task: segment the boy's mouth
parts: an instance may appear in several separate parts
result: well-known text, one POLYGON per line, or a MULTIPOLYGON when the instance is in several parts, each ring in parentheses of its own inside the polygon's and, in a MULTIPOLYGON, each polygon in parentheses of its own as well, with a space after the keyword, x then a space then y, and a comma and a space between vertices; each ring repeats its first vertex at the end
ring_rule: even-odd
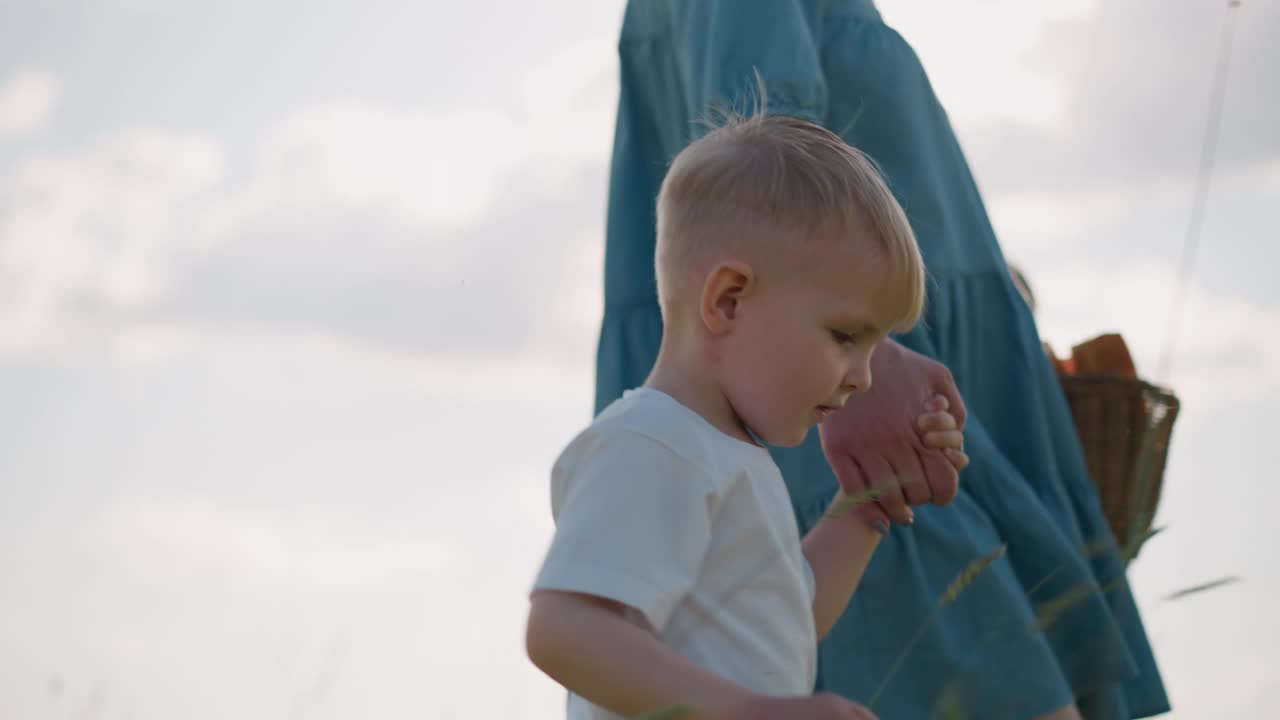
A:
POLYGON ((815 410, 815 414, 817 417, 817 422, 821 423, 827 419, 832 414, 836 411, 837 407, 826 405, 820 405, 815 410))

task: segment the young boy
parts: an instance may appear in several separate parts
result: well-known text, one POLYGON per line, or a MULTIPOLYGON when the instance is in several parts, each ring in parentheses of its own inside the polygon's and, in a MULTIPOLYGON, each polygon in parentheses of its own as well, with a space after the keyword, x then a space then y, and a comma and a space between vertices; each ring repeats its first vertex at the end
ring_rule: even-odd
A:
MULTIPOLYGON (((813 695, 817 642, 841 615, 885 527, 873 528, 856 512, 830 513, 801 541, 783 481, 765 445, 798 446, 812 427, 871 384, 869 358, 890 330, 906 331, 918 321, 924 304, 925 270, 904 213, 867 158, 818 125, 785 116, 761 114, 731 121, 688 146, 673 162, 658 197, 657 279, 664 331, 658 358, 645 386, 625 393, 568 445, 552 470, 552 498, 557 530, 531 595, 526 647, 533 663, 570 691, 569 718, 625 718, 681 706, 680 718, 870 718, 870 711, 833 695, 813 695)), ((944 406, 922 418, 926 445, 957 449, 948 456, 959 465, 960 434, 944 406)))

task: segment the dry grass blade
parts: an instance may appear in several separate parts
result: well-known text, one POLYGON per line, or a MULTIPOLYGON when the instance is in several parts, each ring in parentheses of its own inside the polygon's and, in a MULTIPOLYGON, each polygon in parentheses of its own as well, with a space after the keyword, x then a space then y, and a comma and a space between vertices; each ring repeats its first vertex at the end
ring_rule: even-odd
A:
MULTIPOLYGON (((1090 542, 1080 547, 1083 558, 1087 559, 1099 556, 1111 550, 1114 545, 1114 539, 1109 529, 1098 536, 1090 542)), ((1070 561, 1059 564, 1026 591, 1030 599, 1051 580, 1070 565, 1070 561)), ((1153 535, 1159 532, 1164 528, 1159 528, 1148 534, 1148 539, 1153 535)))
POLYGON ((951 583, 940 598, 939 607, 943 608, 955 601, 962 592, 983 572, 994 562, 1007 552, 1007 545, 1002 544, 994 550, 970 563, 951 583))
POLYGON ((1243 579, 1238 576, 1228 576, 1188 587, 1174 592, 1167 595, 1162 599, 1167 602, 1179 600, 1186 597, 1223 586, 1237 583, 1243 579))
POLYGON ((677 720, 694 711, 694 706, 686 704, 676 704, 637 717, 636 720, 677 720))
POLYGON ((962 701, 953 687, 949 686, 943 692, 935 709, 934 717, 938 720, 967 720, 969 715, 962 701))
MULTIPOLYGON (((1141 535, 1134 535, 1129 539, 1129 543, 1123 550, 1121 554, 1122 562, 1127 567, 1145 544, 1156 535, 1164 531, 1165 527, 1161 526, 1152 528, 1141 535)), ((1136 513, 1134 524, 1147 523, 1150 519, 1150 513, 1136 513)))
MULTIPOLYGON (((1007 545, 1001 544, 997 548, 972 562, 952 581, 940 599, 939 609, 944 608, 951 603, 984 571, 996 560, 1003 556, 1007 550, 1007 545)), ((897 657, 869 701, 867 706, 873 709, 875 704, 916 644, 920 641, 935 616, 931 615, 925 619, 897 657)))
POLYGON ((1086 559, 1096 557, 1104 554, 1110 551, 1114 545, 1114 538, 1109 530, 1105 530, 1081 548, 1082 554, 1086 559))
POLYGON ((896 487, 898 483, 896 479, 892 479, 880 487, 874 487, 843 498, 838 502, 833 504, 824 514, 828 517, 837 517, 852 510, 875 501, 888 492, 890 488, 896 487))
POLYGON ((1036 620, 1033 626, 1042 632, 1055 622, 1065 611, 1085 598, 1100 590, 1094 583, 1082 583, 1071 588, 1064 593, 1036 607, 1036 620))

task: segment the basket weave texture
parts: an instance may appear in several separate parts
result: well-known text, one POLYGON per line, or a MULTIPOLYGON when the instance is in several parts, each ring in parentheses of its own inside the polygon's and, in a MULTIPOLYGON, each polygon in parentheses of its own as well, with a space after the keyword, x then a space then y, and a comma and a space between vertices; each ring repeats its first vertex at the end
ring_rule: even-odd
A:
POLYGON ((1105 516, 1120 547, 1137 547, 1149 532, 1162 492, 1164 471, 1173 428, 1179 409, 1179 400, 1170 390, 1139 379, 1104 374, 1061 374, 1059 378, 1071 409, 1090 475, 1098 490, 1105 516))

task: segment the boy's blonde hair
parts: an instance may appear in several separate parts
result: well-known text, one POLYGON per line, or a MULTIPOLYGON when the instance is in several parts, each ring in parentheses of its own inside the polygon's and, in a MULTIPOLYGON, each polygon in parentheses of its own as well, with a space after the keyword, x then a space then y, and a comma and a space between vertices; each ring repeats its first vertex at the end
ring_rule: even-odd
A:
POLYGON ((663 312, 667 314, 677 291, 677 275, 710 249, 746 243, 789 242, 821 237, 854 237, 868 231, 885 252, 902 315, 893 329, 903 333, 919 323, 925 300, 925 270, 913 232, 904 213, 871 159, 828 130, 804 119, 761 112, 750 117, 732 116, 677 154, 664 180, 657 201, 656 276, 663 312))

